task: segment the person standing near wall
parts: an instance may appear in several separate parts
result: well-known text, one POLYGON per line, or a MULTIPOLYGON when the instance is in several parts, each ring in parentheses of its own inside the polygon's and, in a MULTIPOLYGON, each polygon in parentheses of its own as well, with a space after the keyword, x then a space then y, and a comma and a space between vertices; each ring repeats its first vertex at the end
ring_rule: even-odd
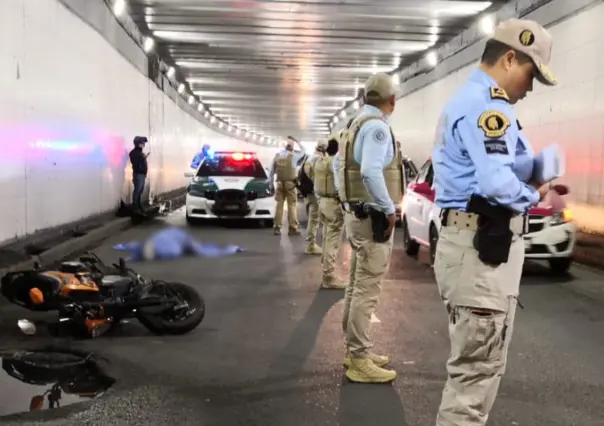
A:
POLYGON ((317 142, 315 152, 310 157, 306 158, 301 168, 302 173, 300 179, 308 179, 308 193, 304 194, 305 198, 305 203, 308 207, 308 213, 307 234, 306 239, 307 245, 305 253, 314 255, 318 254, 322 254, 322 250, 317 244, 317 233, 320 219, 319 210, 319 203, 314 185, 315 173, 315 166, 318 160, 324 158, 327 142, 323 140, 317 142))
POLYGON ((557 82, 548 68, 553 41, 551 35, 535 21, 511 19, 499 24, 485 46, 480 65, 446 105, 438 123, 433 157, 436 205, 441 208, 441 229, 435 257, 434 269, 439 291, 449 316, 450 354, 447 364, 448 377, 436 421, 437 426, 485 426, 497 394, 501 378, 506 368, 507 355, 513 328, 524 258, 524 242, 521 236, 524 231, 526 212, 543 198, 549 188, 542 182, 537 182, 532 146, 519 129, 513 106, 532 90, 534 77, 545 85, 553 86, 557 82))
POLYGON ((148 140, 145 136, 136 136, 133 141, 134 147, 130 152, 129 156, 132 168, 133 178, 133 184, 132 207, 134 213, 144 215, 144 210, 141 199, 143 193, 148 172, 148 167, 147 158, 149 154, 145 154, 143 150, 148 140))
POLYGON ((347 351, 343 364, 348 367, 346 375, 350 381, 364 383, 384 383, 392 381, 396 376, 396 371, 381 368, 389 362, 389 357, 371 353, 372 343, 369 336, 370 319, 376 308, 381 291, 382 281, 389 267, 392 250, 396 207, 402 196, 403 186, 401 154, 388 121, 396 102, 396 89, 391 76, 382 73, 371 76, 366 82, 364 92, 364 105, 347 130, 339 150, 339 196, 344 206, 346 233, 356 257, 353 270, 354 278, 346 292, 343 323, 347 339, 347 351))
POLYGON ((325 154, 317 160, 314 166, 314 189, 319 201, 319 209, 320 219, 323 224, 322 270, 322 280, 321 287, 327 289, 343 289, 347 287, 346 283, 340 281, 335 275, 335 269, 337 257, 341 243, 343 229, 344 225, 343 212, 341 206, 335 181, 335 176, 333 162, 338 150, 339 145, 337 139, 333 138, 328 141, 325 154))
POLYGON ((275 199, 277 203, 274 220, 274 235, 280 235, 283 217, 283 211, 285 202, 287 202, 288 216, 289 235, 300 235, 297 213, 296 169, 299 161, 305 154, 305 150, 303 146, 299 144, 301 148, 300 152, 294 152, 294 145, 297 141, 293 137, 289 136, 284 149, 276 154, 271 165, 269 176, 269 182, 271 189, 275 194, 275 199), (275 176, 277 181, 276 188, 274 187, 275 176))

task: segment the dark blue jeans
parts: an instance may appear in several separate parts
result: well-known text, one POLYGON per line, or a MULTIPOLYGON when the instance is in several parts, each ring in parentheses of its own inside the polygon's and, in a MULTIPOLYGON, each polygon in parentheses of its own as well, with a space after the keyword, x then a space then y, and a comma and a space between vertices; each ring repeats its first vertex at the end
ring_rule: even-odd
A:
POLYGON ((133 210, 141 212, 143 211, 143 208, 141 198, 144 190, 146 178, 146 174, 133 174, 133 185, 132 206, 133 210))

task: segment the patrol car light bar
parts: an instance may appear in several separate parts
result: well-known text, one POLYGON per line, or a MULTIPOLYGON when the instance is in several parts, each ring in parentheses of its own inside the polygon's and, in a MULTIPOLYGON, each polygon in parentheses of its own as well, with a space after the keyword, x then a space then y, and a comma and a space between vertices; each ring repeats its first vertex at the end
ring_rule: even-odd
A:
POLYGON ((228 156, 232 159, 236 161, 251 160, 256 158, 256 153, 252 152, 231 152, 225 151, 227 152, 216 152, 217 157, 218 156, 228 156))

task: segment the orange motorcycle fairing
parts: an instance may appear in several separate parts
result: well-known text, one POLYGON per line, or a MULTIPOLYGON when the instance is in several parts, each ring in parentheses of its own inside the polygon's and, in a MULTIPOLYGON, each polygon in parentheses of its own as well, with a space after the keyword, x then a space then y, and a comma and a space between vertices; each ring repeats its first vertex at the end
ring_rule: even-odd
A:
POLYGON ((58 290, 59 294, 66 296, 75 291, 83 291, 98 292, 99 290, 95 282, 90 279, 86 274, 79 274, 79 276, 75 274, 55 271, 49 271, 41 273, 42 274, 53 278, 60 282, 58 290))

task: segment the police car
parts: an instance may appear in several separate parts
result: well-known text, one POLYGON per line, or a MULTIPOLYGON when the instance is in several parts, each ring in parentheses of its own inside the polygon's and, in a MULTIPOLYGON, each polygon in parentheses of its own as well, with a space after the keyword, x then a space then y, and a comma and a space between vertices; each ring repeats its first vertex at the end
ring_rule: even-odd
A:
POLYGON ((196 171, 186 172, 184 176, 192 178, 187 188, 186 201, 186 218, 188 223, 192 224, 204 219, 235 219, 256 220, 268 227, 272 227, 276 206, 276 202, 270 188, 268 174, 254 152, 226 151, 219 151, 210 154, 207 158, 204 158, 196 171))
MULTIPOLYGON (((576 240, 576 228, 570 210, 566 208, 559 212, 555 212, 547 206, 538 205, 529 211, 528 220, 528 232, 524 235, 526 259, 545 260, 549 261, 550 269, 555 273, 564 273, 571 267, 573 250, 576 240)), ((428 160, 420 169, 416 177, 410 181, 402 203, 402 225, 404 249, 409 256, 416 256, 421 246, 428 247, 433 263, 440 224, 440 209, 434 203, 435 194, 432 187, 433 179, 433 169, 431 160, 428 160)))

